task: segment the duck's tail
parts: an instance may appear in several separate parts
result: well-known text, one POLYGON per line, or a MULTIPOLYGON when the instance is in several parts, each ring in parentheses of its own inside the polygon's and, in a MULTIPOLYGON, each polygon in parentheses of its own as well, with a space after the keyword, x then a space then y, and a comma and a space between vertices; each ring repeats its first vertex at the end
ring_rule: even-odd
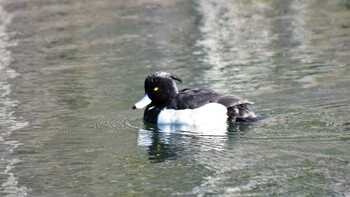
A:
POLYGON ((261 115, 254 115, 256 116, 245 117, 247 118, 238 117, 236 118, 236 122, 254 122, 262 120, 266 118, 265 116, 261 115))
POLYGON ((246 104, 242 104, 234 106, 228 107, 228 121, 232 123, 239 122, 255 122, 264 119, 264 116, 258 115, 255 114, 248 103, 244 103, 246 104))

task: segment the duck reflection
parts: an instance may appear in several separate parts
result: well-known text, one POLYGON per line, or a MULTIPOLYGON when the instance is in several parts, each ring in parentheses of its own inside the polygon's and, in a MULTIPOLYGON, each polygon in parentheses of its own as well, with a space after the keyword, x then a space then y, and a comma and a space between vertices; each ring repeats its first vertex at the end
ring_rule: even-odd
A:
POLYGON ((156 125, 145 123, 143 128, 138 131, 138 145, 144 147, 149 155, 149 160, 153 163, 158 163, 175 160, 184 153, 194 152, 186 149, 198 148, 202 147, 201 143, 205 142, 207 144, 211 142, 214 148, 220 146, 225 147, 228 143, 232 143, 250 130, 253 125, 247 124, 228 124, 223 128, 216 127, 214 131, 212 127, 175 125, 156 125), (220 140, 216 140, 217 137, 220 140))
POLYGON ((181 151, 180 150, 180 146, 179 146, 174 142, 178 140, 179 140, 180 136, 179 137, 178 133, 164 132, 163 133, 161 129, 159 129, 157 125, 146 124, 145 123, 144 128, 139 130, 138 139, 138 145, 146 148, 147 151, 149 155, 149 159, 150 161, 155 163, 164 162, 170 160, 174 160, 178 157, 177 152, 181 151))

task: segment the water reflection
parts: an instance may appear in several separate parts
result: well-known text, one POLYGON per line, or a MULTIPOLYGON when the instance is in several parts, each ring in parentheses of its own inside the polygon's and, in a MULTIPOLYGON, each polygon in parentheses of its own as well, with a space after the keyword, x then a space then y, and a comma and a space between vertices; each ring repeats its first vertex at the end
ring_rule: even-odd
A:
POLYGON ((144 128, 139 130, 138 139, 138 145, 141 146, 145 147, 149 155, 149 161, 157 163, 176 159, 178 156, 177 151, 179 147, 174 143, 170 142, 175 140, 180 136, 176 134, 166 133, 160 132, 160 130, 156 127, 146 126, 145 130, 144 128))
POLYGON ((65 79, 62 83, 63 84, 60 84, 55 87, 50 88, 50 93, 52 93, 57 99, 58 105, 63 106, 68 109, 75 110, 87 107, 90 103, 91 92, 89 92, 89 87, 87 87, 89 76, 85 76, 87 75, 75 69, 71 69, 73 70, 70 70, 69 74, 64 73, 60 72, 55 73, 59 73, 60 75, 64 75, 66 74, 65 79))
POLYGON ((9 41, 9 37, 6 32, 7 28, 11 21, 11 17, 0 5, 0 196, 15 194, 18 196, 26 196, 27 194, 28 188, 19 184, 18 183, 18 177, 14 170, 16 165, 22 161, 16 157, 12 157, 12 153, 22 144, 20 140, 12 137, 13 133, 29 125, 22 117, 17 117, 15 114, 16 109, 19 105, 19 101, 12 98, 13 85, 11 81, 20 75, 14 70, 9 67, 12 61, 12 53, 6 48, 16 45, 16 43, 9 41))
POLYGON ((198 126, 176 125, 154 125, 145 123, 143 129, 139 129, 138 134, 138 145, 145 148, 149 155, 149 160, 152 162, 163 162, 176 159, 181 156, 181 152, 188 147, 192 149, 196 147, 202 149, 206 147, 205 149, 210 148, 206 145, 210 144, 211 148, 225 147, 230 140, 234 140, 241 136, 245 135, 252 127, 252 125, 246 123, 225 125, 225 128, 215 128, 210 130, 208 126, 198 126), (204 134, 203 131, 207 131, 204 134))
POLYGON ((347 9, 338 3, 327 1, 321 3, 317 1, 257 1, 253 3, 241 1, 209 1, 198 1, 198 12, 201 16, 202 22, 200 29, 202 36, 196 43, 197 50, 196 54, 201 54, 199 58, 207 67, 201 77, 208 86, 223 91, 232 91, 253 94, 258 94, 267 90, 274 91, 298 85, 305 87, 314 86, 329 80, 336 81, 348 79, 345 66, 347 62, 344 58, 345 53, 339 51, 348 51, 346 34, 348 27, 346 20, 349 16, 347 9), (326 39, 335 44, 326 45, 326 39), (332 14, 329 10, 335 10, 338 14, 332 14), (326 24, 332 24, 331 29, 326 24))

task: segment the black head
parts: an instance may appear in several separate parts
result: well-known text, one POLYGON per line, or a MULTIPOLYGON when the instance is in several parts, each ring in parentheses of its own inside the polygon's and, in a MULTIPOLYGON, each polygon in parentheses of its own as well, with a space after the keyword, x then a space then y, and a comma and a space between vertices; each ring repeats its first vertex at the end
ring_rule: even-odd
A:
POLYGON ((175 80, 181 82, 182 82, 182 80, 176 76, 169 73, 163 72, 157 72, 150 75, 146 78, 144 86, 145 90, 146 93, 151 100, 154 105, 164 105, 171 98, 178 94, 178 90, 176 85, 175 80))

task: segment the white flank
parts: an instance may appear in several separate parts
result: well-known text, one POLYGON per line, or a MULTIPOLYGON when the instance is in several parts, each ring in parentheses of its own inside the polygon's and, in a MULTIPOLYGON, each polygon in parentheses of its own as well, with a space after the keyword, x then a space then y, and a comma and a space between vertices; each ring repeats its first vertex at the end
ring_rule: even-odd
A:
POLYGON ((215 125, 225 123, 226 125, 227 117, 227 111, 226 107, 220 104, 216 103, 210 103, 200 108, 192 109, 177 110, 171 109, 165 109, 161 111, 158 117, 158 125, 164 125, 168 124, 175 125, 215 125))

